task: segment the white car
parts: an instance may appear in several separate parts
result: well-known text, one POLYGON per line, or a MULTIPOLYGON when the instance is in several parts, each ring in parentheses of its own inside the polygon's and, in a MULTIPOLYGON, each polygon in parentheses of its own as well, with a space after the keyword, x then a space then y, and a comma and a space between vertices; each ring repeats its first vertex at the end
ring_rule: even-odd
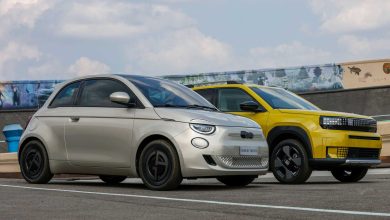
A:
POLYGON ((250 119, 220 112, 201 96, 186 87, 170 81, 151 77, 120 75, 102 75, 79 78, 65 82, 58 86, 40 110, 35 113, 22 136, 19 151, 19 159, 22 175, 29 183, 48 183, 54 174, 71 173, 99 175, 103 181, 113 184, 118 183, 129 177, 140 177, 148 188, 156 190, 166 190, 176 188, 184 178, 215 177, 225 185, 242 186, 249 184, 259 175, 265 174, 268 169, 268 147, 260 126, 250 119))

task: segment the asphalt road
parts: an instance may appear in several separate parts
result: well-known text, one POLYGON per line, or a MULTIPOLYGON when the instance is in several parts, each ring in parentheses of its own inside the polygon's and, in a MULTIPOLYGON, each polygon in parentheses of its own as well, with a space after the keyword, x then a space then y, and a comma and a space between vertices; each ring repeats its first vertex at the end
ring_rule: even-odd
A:
POLYGON ((359 183, 347 184, 339 183, 327 172, 315 172, 306 184, 298 185, 280 185, 270 174, 258 179, 252 184, 243 188, 232 188, 226 187, 213 179, 205 179, 184 181, 179 190, 160 192, 147 190, 138 179, 129 179, 117 186, 107 186, 102 182, 93 178, 80 180, 62 179, 54 179, 49 184, 41 185, 28 184, 22 179, 0 179, 0 219, 187 219, 290 219, 390 219, 390 169, 374 169, 359 183))

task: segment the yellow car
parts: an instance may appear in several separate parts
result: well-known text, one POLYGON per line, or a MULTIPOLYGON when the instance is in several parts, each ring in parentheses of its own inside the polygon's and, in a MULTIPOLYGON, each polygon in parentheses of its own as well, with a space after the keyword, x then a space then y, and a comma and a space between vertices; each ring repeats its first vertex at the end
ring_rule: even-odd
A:
POLYGON ((194 86, 194 90, 222 111, 243 116, 251 119, 260 124, 266 137, 270 150, 270 168, 277 180, 283 183, 303 183, 309 178, 313 170, 329 170, 336 179, 342 182, 357 182, 365 176, 369 167, 380 164, 380 153, 382 145, 381 138, 377 131, 377 123, 373 118, 355 114, 327 111, 322 111, 316 106, 291 92, 281 88, 242 84, 234 82, 228 82, 228 84, 203 86, 194 86))

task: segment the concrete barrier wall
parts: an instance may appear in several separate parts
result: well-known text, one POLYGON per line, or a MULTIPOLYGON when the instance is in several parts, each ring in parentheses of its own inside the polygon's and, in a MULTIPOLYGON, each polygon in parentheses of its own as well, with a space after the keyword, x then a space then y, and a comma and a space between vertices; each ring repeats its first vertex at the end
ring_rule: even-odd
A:
POLYGON ((316 105, 322 109, 326 110, 347 112, 359 114, 372 116, 381 115, 390 115, 390 86, 386 86, 382 87, 370 88, 356 89, 344 90, 329 92, 320 92, 299 94, 303 97, 316 105))
MULTIPOLYGON (((0 112, 0 140, 5 140, 5 138, 2 132, 2 128, 3 129, 5 125, 11 124, 15 124, 15 123, 19 124, 24 128, 28 120, 28 118, 34 114, 35 113, 30 111, 28 112, 22 112, 18 111, 20 112, 0 112)), ((4 143, 0 142, 0 153, 7 152, 7 150, 6 143, 4 143)))
POLYGON ((382 122, 378 123, 378 132, 381 134, 382 138, 382 142, 383 142, 381 154, 382 160, 384 162, 390 163, 390 122, 382 122))

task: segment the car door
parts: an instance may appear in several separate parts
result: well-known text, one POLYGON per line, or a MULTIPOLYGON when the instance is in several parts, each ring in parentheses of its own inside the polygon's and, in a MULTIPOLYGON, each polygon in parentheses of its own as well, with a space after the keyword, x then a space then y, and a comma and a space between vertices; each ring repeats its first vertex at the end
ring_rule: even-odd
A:
POLYGON ((66 161, 67 156, 66 151, 64 136, 65 124, 68 116, 72 110, 80 87, 80 81, 76 81, 68 84, 63 87, 55 96, 48 106, 44 111, 44 114, 39 114, 35 115, 40 122, 40 129, 44 130, 42 134, 48 145, 48 150, 50 154, 50 160, 66 161))
POLYGON ((101 79, 89 79, 84 81, 81 89, 81 93, 78 97, 78 101, 71 114, 69 114, 65 127, 65 139, 68 159, 71 164, 81 166, 106 167, 114 167, 119 168, 126 167, 130 167, 130 159, 131 145, 135 108, 130 108, 122 104, 111 102, 109 96, 115 92, 124 92, 128 93, 130 97, 135 97, 128 87, 120 81, 109 78, 101 79))
POLYGON ((269 113, 267 111, 257 112, 250 112, 241 110, 240 104, 247 101, 253 101, 259 104, 259 107, 264 110, 264 108, 251 96, 243 90, 239 88, 218 88, 215 94, 217 95, 216 102, 218 109, 224 112, 227 112, 249 118, 257 122, 262 128, 265 132, 267 128, 267 122, 269 113))

